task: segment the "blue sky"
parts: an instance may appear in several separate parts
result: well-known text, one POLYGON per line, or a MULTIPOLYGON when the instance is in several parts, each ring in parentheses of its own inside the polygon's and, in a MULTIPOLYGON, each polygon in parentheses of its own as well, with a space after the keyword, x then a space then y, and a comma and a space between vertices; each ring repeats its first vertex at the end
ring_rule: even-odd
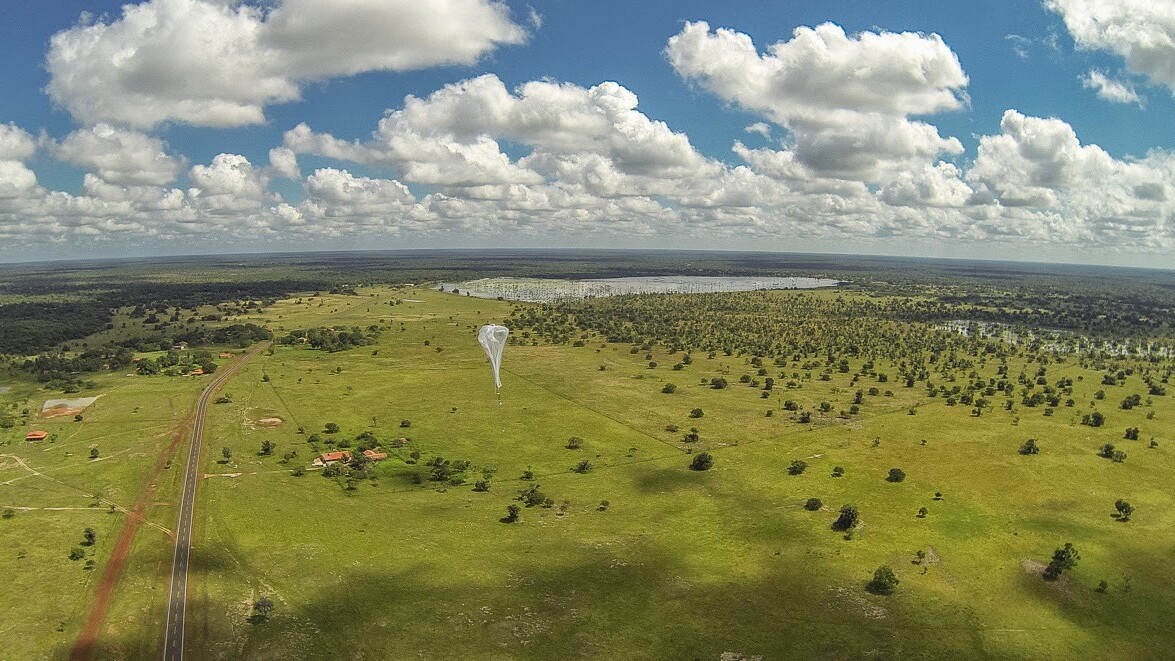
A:
POLYGON ((153 0, 128 4, 79 0, 42 3, 20 0, 0 24, 0 260, 317 249, 518 246, 714 248, 981 257, 1175 267, 1175 6, 1126 0, 1049 0, 1041 2, 535 2, 337 0, 153 0))

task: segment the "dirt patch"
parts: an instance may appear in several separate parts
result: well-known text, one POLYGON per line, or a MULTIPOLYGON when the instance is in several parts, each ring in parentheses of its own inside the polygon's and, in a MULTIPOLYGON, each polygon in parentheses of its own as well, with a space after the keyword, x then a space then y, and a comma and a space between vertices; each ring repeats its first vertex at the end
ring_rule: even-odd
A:
POLYGON ((88 397, 84 398, 64 399, 50 399, 45 401, 41 409, 41 418, 48 418, 77 415, 95 402, 99 397, 88 397))
POLYGON ((925 555, 924 563, 930 565, 938 564, 942 561, 936 551, 933 547, 928 547, 925 555))
POLYGON ((1044 563, 1026 558, 1021 561, 1022 567, 1027 573, 1041 575, 1046 568, 1046 564, 1044 563))
POLYGON ((86 661, 91 658, 98 640, 100 628, 111 600, 123 566, 130 554, 136 532, 140 524, 145 522, 145 513, 154 495, 158 480, 185 439, 186 431, 192 423, 192 415, 183 420, 175 431, 168 446, 158 457, 152 470, 150 479, 138 495, 120 531, 104 571, 98 583, 94 600, 87 614, 85 622, 74 644, 69 657, 70 661, 86 661))
POLYGON ((256 420, 255 424, 260 427, 265 427, 269 428, 281 426, 284 422, 281 418, 275 417, 267 417, 256 420))

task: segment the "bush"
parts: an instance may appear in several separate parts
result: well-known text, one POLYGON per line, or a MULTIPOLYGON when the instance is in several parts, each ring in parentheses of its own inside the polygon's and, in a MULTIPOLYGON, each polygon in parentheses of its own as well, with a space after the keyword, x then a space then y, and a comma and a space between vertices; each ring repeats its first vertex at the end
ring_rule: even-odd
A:
POLYGON ((409 428, 411 425, 411 421, 407 419, 405 419, 400 422, 400 427, 403 428, 409 428))
POLYGON ((668 383, 662 388, 661 392, 665 394, 673 394, 676 390, 676 385, 672 383, 668 383))
POLYGON ((573 469, 574 472, 582 474, 589 473, 592 469, 592 465, 590 461, 585 459, 579 462, 573 469))
POLYGON ((831 476, 834 477, 842 477, 844 474, 844 468, 840 466, 837 466, 832 469, 831 476))
POLYGON ((700 418, 704 416, 704 411, 700 408, 695 408, 690 411, 689 416, 691 418, 700 418))
POLYGON ((898 468, 891 468, 886 479, 892 483, 898 483, 904 481, 906 475, 902 469, 898 468))
POLYGON ((1040 451, 1035 438, 1029 438, 1025 443, 1020 446, 1019 453, 1023 455, 1035 455, 1040 451))
POLYGON ((571 436, 568 440, 565 446, 567 449, 571 449, 573 450, 582 448, 583 442, 583 438, 576 436, 571 436))
POLYGON ((506 523, 516 523, 519 519, 520 509, 519 505, 511 504, 507 506, 507 512, 506 516, 500 519, 501 522, 506 523))
POLYGON ((835 530, 847 531, 853 528, 858 524, 859 518, 859 513, 856 507, 850 504, 846 504, 840 509, 838 518, 833 522, 832 527, 835 530))
POLYGON ((713 464, 713 458, 708 452, 701 452, 693 457, 689 467, 691 470, 700 471, 709 470, 713 464))
POLYGON ((802 460, 793 460, 787 469, 788 475, 800 475, 807 469, 807 463, 802 460))
POLYGON ((822 508, 823 504, 821 500, 815 497, 807 499, 804 506, 806 510, 811 511, 816 511, 822 508))

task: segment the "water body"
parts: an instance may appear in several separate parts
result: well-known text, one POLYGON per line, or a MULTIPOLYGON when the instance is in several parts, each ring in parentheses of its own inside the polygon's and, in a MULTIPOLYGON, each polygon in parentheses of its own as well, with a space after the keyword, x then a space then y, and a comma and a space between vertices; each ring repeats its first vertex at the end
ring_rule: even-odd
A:
POLYGON ((480 279, 457 283, 441 283, 438 287, 446 291, 457 289, 460 293, 476 297, 535 302, 541 302, 632 294, 734 292, 770 289, 809 289, 838 286, 843 283, 837 280, 805 277, 688 276, 643 276, 614 278, 573 280, 505 277, 480 279))

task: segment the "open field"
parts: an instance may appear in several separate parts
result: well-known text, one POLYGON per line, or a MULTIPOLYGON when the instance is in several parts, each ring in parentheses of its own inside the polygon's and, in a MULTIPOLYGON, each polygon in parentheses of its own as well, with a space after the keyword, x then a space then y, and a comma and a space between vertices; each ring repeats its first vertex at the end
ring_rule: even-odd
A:
MULTIPOLYGON (((1071 378, 1074 407, 1019 407, 1004 411, 1002 392, 981 415, 927 394, 925 384, 879 383, 877 373, 900 371, 880 358, 869 371, 861 355, 823 382, 794 360, 768 370, 800 375, 793 390, 778 383, 768 397, 738 377, 753 373, 749 355, 697 354, 684 370, 670 368, 681 358, 660 345, 637 351, 590 334, 580 347, 526 341, 506 348, 501 407, 475 336, 477 326, 509 318, 510 304, 410 288, 371 288, 355 296, 307 297, 278 302, 264 312, 277 336, 295 328, 379 325, 378 343, 337 353, 277 345, 225 386, 233 401, 212 408, 190 595, 189 651, 200 658, 717 658, 725 652, 776 658, 1144 658, 1172 643, 1166 624, 1175 614, 1175 574, 1167 564, 1173 545, 1171 397, 1158 395, 1128 411, 1116 406, 1127 395, 1146 390, 1139 375, 1150 366, 1133 359, 1117 386, 1100 385, 1106 369, 1066 362, 1040 365, 1013 351, 1006 360, 1009 379, 1047 366, 1048 383, 1071 378), (290 472, 330 446, 348 443, 370 431, 392 455, 363 480, 290 472), (1077 567, 1052 583, 1039 575, 1055 549, 1068 540, 1082 553, 1077 567), (553 505, 523 508, 518 524, 499 523, 519 491, 536 483, 553 505), (462 484, 430 480, 428 462, 438 456, 471 462, 462 484), (873 596, 863 587, 880 564, 891 565, 901 582, 893 596, 873 596), (862 518, 850 541, 829 527, 842 503, 857 504, 862 518), (269 621, 249 624, 251 604, 263 594, 277 605, 269 621), (1110 517, 1117 498, 1130 500, 1138 510, 1127 524, 1110 517), (689 471, 690 452, 714 455, 711 471, 689 471), (1114 443, 1129 456, 1121 463, 1096 456, 1103 443, 1114 443), (789 398, 813 417, 804 425, 781 406, 789 398), (870 388, 857 413, 841 418, 858 389, 870 388), (1041 454, 1023 457, 1016 449, 1028 438, 1038 439, 1041 454), (1093 407, 1106 415, 1101 428, 1079 424, 1093 407), (899 484, 884 479, 897 466, 909 476, 899 484), (486 493, 472 490, 484 471, 491 475, 486 493), (703 386, 717 376, 730 380, 726 390, 703 386), (701 440, 685 444, 681 435, 694 425, 701 440), (808 462, 802 475, 787 474, 796 459, 808 462), (823 500, 821 511, 804 510, 810 496, 823 500), (1139 440, 1122 440, 1126 427, 1139 427, 1139 440), (277 445, 270 456, 258 454, 264 440, 277 445), (592 470, 582 474, 570 470, 586 458, 592 470), (583 437, 582 448, 566 449, 570 436, 583 437), (400 435, 411 439, 403 448, 390 449, 400 435)), ((931 372, 936 383, 996 377, 995 358, 931 372)), ((842 293, 816 292, 786 295, 832 297, 842 293)))

